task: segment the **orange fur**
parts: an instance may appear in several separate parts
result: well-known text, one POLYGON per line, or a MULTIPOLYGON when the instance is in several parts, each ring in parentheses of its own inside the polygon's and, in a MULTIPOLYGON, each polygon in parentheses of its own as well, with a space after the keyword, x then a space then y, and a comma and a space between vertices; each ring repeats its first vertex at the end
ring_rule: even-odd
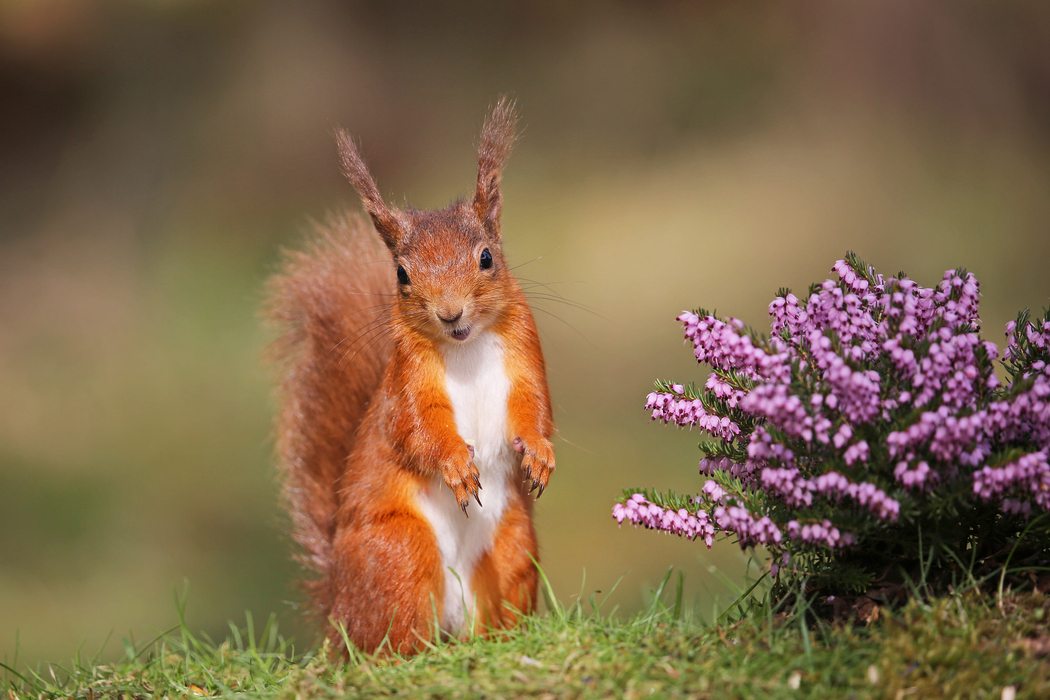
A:
MULTIPOLYGON (((471 497, 480 504, 483 492, 472 448, 458 432, 455 411, 446 388, 444 352, 486 332, 499 337, 508 389, 506 445, 521 452, 520 470, 506 475, 508 499, 491 542, 474 565, 471 582, 477 602, 476 621, 485 628, 505 628, 533 610, 536 597, 536 540, 531 518, 533 489, 544 490, 555 465, 550 439, 553 427, 544 363, 535 324, 524 296, 503 258, 500 225, 502 169, 514 138, 514 107, 501 100, 483 129, 476 194, 470 202, 460 201, 438 211, 389 210, 350 137, 337 135, 345 173, 359 192, 376 232, 353 218, 338 219, 326 225, 306 252, 288 254, 283 270, 270 282, 269 316, 283 332, 272 351, 282 370, 282 406, 278 420, 278 452, 285 479, 285 497, 293 518, 293 534, 304 550, 303 562, 317 574, 306 586, 317 615, 344 625, 351 641, 361 650, 374 651, 386 640, 389 650, 410 654, 438 632, 433 624, 444 616, 445 572, 435 530, 419 508, 419 495, 449 488, 467 517, 471 497), (379 254, 378 239, 387 245, 390 254, 379 254)), ((332 628, 327 635, 338 646, 342 637, 332 628)))

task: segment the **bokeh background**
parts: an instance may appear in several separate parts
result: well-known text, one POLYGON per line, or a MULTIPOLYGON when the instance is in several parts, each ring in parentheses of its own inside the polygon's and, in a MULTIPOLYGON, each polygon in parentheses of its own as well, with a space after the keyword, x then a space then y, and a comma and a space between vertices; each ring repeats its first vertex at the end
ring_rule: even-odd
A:
POLYGON ((389 200, 435 207, 472 190, 477 132, 494 97, 506 91, 518 97, 525 131, 505 175, 506 251, 521 275, 565 299, 536 298, 559 428, 557 475, 537 509, 543 562, 560 598, 620 584, 607 605, 632 612, 671 564, 685 571, 688 596, 706 616, 732 592, 709 568, 741 582, 747 560, 727 541, 708 552, 699 544, 614 527, 609 508, 623 486, 698 489, 696 436, 648 423, 641 406, 654 378, 702 379, 673 319, 682 309, 706 306, 764 326, 766 304, 781 285, 803 291, 850 248, 886 274, 904 270, 926 285, 956 265, 975 271, 983 287, 986 336, 1001 343, 1003 324, 1021 308, 1045 306, 1050 287, 1050 6, 1038 0, 1005 2, 509 1, 0 0, 0 657, 64 661, 80 647, 93 654, 108 634, 143 639, 177 621, 173 592, 189 585, 187 623, 218 638, 249 609, 257 620, 273 613, 304 648, 313 636, 298 620, 291 549, 277 504, 271 433, 274 404, 261 353, 270 336, 257 319, 264 282, 285 246, 296 246, 312 220, 358 203, 339 173, 330 131, 344 125, 357 136, 389 200))

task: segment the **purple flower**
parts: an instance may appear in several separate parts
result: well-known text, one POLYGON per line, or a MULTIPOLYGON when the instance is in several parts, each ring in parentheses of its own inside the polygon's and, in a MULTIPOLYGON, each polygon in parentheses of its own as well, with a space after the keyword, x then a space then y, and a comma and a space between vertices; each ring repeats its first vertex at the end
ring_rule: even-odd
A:
MULTIPOLYGON (((740 433, 740 427, 728 417, 708 413, 699 399, 689 399, 681 395, 680 390, 677 394, 658 392, 653 392, 648 395, 645 409, 651 411, 651 419, 675 424, 681 427, 697 427, 711 434, 724 439, 731 440, 740 433)), ((681 390, 680 385, 674 385, 673 389, 681 390)))
POLYGON ((850 533, 843 533, 828 520, 824 519, 821 523, 800 524, 796 519, 788 522, 788 536, 793 540, 797 540, 805 543, 822 545, 831 549, 848 547, 855 543, 855 537, 850 533))
MULTIPOLYGON (((1015 493, 1028 499, 1045 510, 1050 510, 1050 467, 1045 450, 1024 455, 1017 460, 1002 467, 995 468, 986 466, 974 474, 973 491, 982 500, 988 501, 1005 493, 1015 493)), ((1020 513, 1022 509, 1021 503, 1014 499, 1005 499, 1003 503, 1004 512, 1020 513)), ((1029 508, 1023 510, 1026 517, 1031 508, 1029 508)))
POLYGON ((712 475, 718 472, 723 472, 731 476, 739 479, 745 487, 749 486, 754 480, 754 475, 758 467, 754 462, 748 461, 742 464, 736 463, 726 458, 705 458, 700 460, 700 465, 699 474, 712 475))
POLYGON ((618 503, 613 506, 613 516, 621 526, 625 520, 635 525, 693 539, 701 537, 709 548, 713 544, 715 529, 705 511, 701 509, 691 512, 685 509, 669 510, 648 501, 643 494, 635 493, 623 503, 618 503))
MULTIPOLYGON (((1013 384, 1001 389, 993 367, 999 348, 980 337, 980 287, 973 274, 950 270, 931 288, 904 277, 885 278, 850 256, 835 262, 831 277, 802 297, 784 291, 769 304, 770 339, 748 329, 741 320, 688 311, 677 317, 697 359, 713 368, 700 393, 677 384, 663 384, 647 397, 646 409, 654 420, 702 430, 719 443, 703 449, 730 456, 702 458, 698 471, 708 477, 690 509, 666 510, 637 494, 612 509, 617 520, 711 542, 716 533, 735 536, 742 546, 765 545, 776 556, 817 548, 837 550, 911 526, 899 514, 923 509, 933 499, 951 498, 956 513, 996 503, 1003 513, 1027 517, 1037 509, 1050 512, 1050 317, 1007 324, 1007 346, 1002 354, 1013 384)), ((788 562, 770 566, 775 576, 788 562)))

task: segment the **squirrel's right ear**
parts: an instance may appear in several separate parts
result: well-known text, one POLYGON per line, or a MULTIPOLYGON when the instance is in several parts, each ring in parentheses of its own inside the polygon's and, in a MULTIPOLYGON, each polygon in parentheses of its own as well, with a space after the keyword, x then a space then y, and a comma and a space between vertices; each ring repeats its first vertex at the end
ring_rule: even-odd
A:
POLYGON ((349 134, 343 130, 336 130, 335 136, 344 173, 362 199, 364 205, 370 216, 379 235, 391 250, 396 252, 397 246, 403 235, 403 229, 397 215, 386 206, 374 181, 349 134))

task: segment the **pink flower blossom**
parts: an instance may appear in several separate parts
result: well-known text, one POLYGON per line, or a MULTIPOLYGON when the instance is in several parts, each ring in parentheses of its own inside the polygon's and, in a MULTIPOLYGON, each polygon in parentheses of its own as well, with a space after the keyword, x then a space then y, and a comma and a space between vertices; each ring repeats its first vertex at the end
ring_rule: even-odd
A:
MULTIPOLYGON (((712 453, 733 456, 702 458, 699 472, 708 477, 690 509, 668 511, 636 494, 613 508, 616 520, 711 542, 716 532, 735 536, 742 546, 764 545, 778 556, 801 547, 839 549, 857 544, 866 534, 909 525, 901 506, 909 513, 948 492, 961 509, 996 502, 1005 514, 1027 517, 1037 509, 1050 512, 1050 318, 1007 323, 1007 346, 1002 354, 1013 383, 1001 390, 993 365, 999 348, 980 337, 980 288, 973 274, 949 270, 934 287, 924 287, 903 276, 885 278, 848 256, 834 263, 831 277, 802 297, 783 291, 769 305, 770 339, 748 329, 741 320, 686 310, 677 318, 697 360, 713 368, 699 394, 678 384, 661 383, 644 405, 653 420, 702 430, 718 442, 712 453)), ((788 562, 772 565, 773 576, 788 562)))

